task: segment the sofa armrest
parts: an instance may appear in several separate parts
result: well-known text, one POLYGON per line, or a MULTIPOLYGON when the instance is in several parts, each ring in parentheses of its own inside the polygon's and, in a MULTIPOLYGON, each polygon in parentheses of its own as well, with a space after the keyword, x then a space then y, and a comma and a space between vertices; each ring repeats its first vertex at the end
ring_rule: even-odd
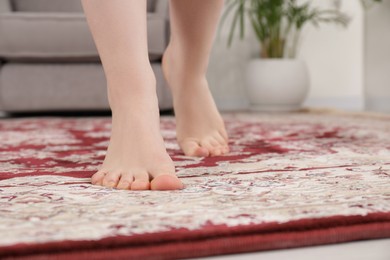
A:
POLYGON ((11 4, 9 0, 0 0, 0 13, 9 12, 11 12, 12 11, 11 4))

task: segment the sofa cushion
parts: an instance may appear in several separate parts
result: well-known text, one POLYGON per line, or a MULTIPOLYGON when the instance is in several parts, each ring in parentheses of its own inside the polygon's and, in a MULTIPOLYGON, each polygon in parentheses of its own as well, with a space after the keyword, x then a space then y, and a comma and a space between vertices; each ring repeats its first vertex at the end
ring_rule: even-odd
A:
POLYGON ((83 12, 81 2, 81 0, 25 0, 11 0, 14 11, 23 12, 83 12))
MULTIPOLYGON (((13 10, 17 11, 26 12, 83 12, 81 2, 81 0, 11 0, 13 8, 13 10)), ((148 0, 147 7, 149 12, 153 12, 155 9, 155 0, 148 0)))
MULTIPOLYGON (((98 59, 98 54, 91 34, 88 27, 84 14, 80 13, 43 13, 14 12, 10 13, 0 13, 0 58, 5 59, 35 59, 56 58, 64 59, 79 60, 95 58, 98 59)), ((150 59, 155 60, 160 58, 167 44, 167 37, 166 32, 168 24, 165 18, 153 13, 148 13, 148 43, 150 59)))
MULTIPOLYGON (((3 66, 0 72, 0 110, 12 112, 22 111, 29 112, 36 111, 61 110, 59 111, 80 110, 109 109, 106 86, 106 81, 102 66, 97 63, 57 63, 53 64, 43 63, 15 63, 9 62, 3 66)), ((172 109, 172 97, 163 75, 160 63, 152 63, 151 66, 156 77, 156 90, 158 101, 159 109, 172 109)))
POLYGON ((13 63, 11 62, 4 65, 1 71, 0 76, 1 87, 0 90, 0 109, 11 111, 31 111, 58 110, 96 109, 108 109, 108 104, 106 94, 106 81, 104 75, 102 65, 95 63, 82 63, 78 64, 60 63, 51 64, 45 63, 13 63))

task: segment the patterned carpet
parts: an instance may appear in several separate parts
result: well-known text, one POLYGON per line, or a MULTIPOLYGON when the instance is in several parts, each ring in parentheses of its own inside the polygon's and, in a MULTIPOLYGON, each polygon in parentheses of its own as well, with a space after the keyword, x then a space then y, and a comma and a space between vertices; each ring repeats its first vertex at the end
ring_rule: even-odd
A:
POLYGON ((319 113, 267 114, 236 113, 224 115, 230 139, 231 152, 225 156, 202 158, 187 157, 182 154, 175 140, 175 122, 173 117, 162 117, 161 125, 168 152, 174 160, 177 172, 186 187, 180 191, 123 191, 90 185, 89 179, 103 160, 110 132, 110 118, 20 118, 0 120, 0 257, 24 257, 30 259, 52 256, 62 259, 94 258, 131 259, 174 259, 305 246, 390 237, 390 117, 319 113))

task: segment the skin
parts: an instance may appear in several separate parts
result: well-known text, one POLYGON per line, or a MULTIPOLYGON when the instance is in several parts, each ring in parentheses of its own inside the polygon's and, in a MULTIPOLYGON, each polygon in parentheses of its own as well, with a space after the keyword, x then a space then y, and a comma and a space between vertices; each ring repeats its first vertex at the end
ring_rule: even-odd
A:
MULTIPOLYGON (((84 11, 102 62, 107 81, 108 98, 112 113, 112 132, 106 156, 100 170, 92 176, 92 184, 119 189, 136 190, 174 190, 181 189, 185 186, 176 175, 174 165, 166 150, 160 131, 158 102, 156 94, 156 81, 148 58, 146 20, 146 0, 82 0, 84 11)), ((176 119, 178 144, 187 156, 213 156, 222 155, 228 152, 228 139, 224 124, 211 95, 205 75, 218 21, 223 5, 223 0, 170 0, 171 38, 163 57, 163 72, 171 88, 176 119)))

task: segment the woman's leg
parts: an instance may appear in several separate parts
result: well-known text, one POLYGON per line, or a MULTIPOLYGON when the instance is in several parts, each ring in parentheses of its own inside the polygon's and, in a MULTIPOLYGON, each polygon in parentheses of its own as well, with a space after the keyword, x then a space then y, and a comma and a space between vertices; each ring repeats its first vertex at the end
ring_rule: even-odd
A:
POLYGON ((159 113, 155 87, 155 78, 148 59, 146 24, 146 0, 82 0, 83 7, 101 59, 107 80, 109 102, 112 112, 112 129, 110 142, 105 159, 99 171, 92 176, 92 183, 94 184, 121 189, 143 190, 150 189, 182 189, 182 183, 176 176, 173 162, 166 151, 159 127, 159 113))
POLYGON ((177 126, 177 135, 179 144, 186 155, 197 156, 208 156, 219 155, 229 152, 228 139, 223 121, 218 111, 210 92, 206 78, 206 72, 213 41, 224 1, 220 0, 170 0, 171 32, 171 37, 169 45, 164 55, 163 62, 163 68, 165 76, 171 88, 173 94, 174 104, 177 126))

